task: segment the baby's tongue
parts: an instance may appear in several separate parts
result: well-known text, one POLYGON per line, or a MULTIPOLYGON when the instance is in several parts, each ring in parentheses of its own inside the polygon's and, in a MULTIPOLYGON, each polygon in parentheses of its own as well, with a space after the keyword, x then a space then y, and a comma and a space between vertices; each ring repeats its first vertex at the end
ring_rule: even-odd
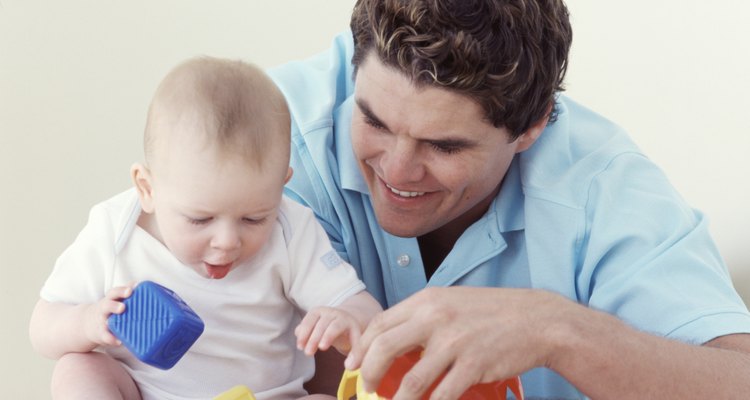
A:
POLYGON ((205 263, 205 266, 208 277, 212 279, 222 279, 227 275, 231 268, 231 264, 220 265, 216 265, 205 263))

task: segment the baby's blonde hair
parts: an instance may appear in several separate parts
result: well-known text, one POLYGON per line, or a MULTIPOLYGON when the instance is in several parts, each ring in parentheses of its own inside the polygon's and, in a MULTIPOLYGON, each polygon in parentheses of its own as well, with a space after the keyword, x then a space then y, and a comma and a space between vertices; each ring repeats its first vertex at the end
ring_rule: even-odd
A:
POLYGON ((210 57, 200 57, 185 61, 169 72, 157 89, 149 109, 144 138, 144 150, 147 164, 152 164, 156 160, 155 144, 165 133, 174 134, 176 129, 187 127, 195 128, 206 133, 206 143, 225 154, 239 155, 260 169, 271 159, 276 162, 283 162, 288 166, 290 141, 290 115, 283 95, 267 75, 257 66, 240 61, 222 59, 210 57))

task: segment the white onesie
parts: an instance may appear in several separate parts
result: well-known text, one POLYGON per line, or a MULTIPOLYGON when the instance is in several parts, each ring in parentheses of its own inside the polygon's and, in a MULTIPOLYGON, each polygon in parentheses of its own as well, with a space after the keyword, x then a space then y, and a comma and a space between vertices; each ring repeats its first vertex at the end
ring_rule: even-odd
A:
POLYGON ((123 363, 139 386, 144 399, 210 399, 236 385, 243 384, 251 389, 259 400, 291 399, 306 395, 302 386, 314 373, 314 361, 296 349, 293 330, 305 312, 316 306, 335 306, 365 288, 353 268, 342 260, 333 249, 326 234, 310 210, 284 197, 269 242, 255 257, 231 271, 223 280, 206 279, 178 261, 162 243, 135 224, 141 211, 135 190, 131 189, 93 207, 87 224, 70 247, 59 257, 53 271, 40 292, 45 301, 75 304, 97 302, 112 287, 145 280, 152 280, 176 292, 205 322, 205 331, 174 368, 163 370, 144 364, 123 347, 100 349, 123 363))

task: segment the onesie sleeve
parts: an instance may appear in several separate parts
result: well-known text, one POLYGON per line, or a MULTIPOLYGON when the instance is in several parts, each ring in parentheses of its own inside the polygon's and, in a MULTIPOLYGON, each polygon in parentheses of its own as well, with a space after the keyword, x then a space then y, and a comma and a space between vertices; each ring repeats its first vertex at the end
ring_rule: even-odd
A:
POLYGON ((308 311, 315 306, 337 306, 349 297, 365 289, 364 283, 359 280, 353 267, 344 261, 332 247, 327 235, 310 210, 285 198, 285 205, 281 207, 280 216, 286 219, 289 229, 287 244, 289 256, 289 269, 284 287, 288 298, 303 310, 308 311))
POLYGON ((74 304, 88 303, 97 301, 103 297, 108 287, 108 281, 111 277, 114 261, 114 222, 106 203, 100 203, 91 209, 87 223, 75 240, 57 259, 52 272, 46 281, 40 292, 41 298, 47 301, 74 304))
POLYGON ((708 223, 704 215, 688 206, 677 193, 660 170, 643 155, 625 154, 616 158, 593 181, 587 207, 589 234, 583 249, 583 262, 579 276, 578 288, 590 306, 614 314, 638 329, 691 343, 703 343, 719 336, 733 333, 750 332, 750 315, 744 303, 734 289, 728 271, 708 231, 708 223))

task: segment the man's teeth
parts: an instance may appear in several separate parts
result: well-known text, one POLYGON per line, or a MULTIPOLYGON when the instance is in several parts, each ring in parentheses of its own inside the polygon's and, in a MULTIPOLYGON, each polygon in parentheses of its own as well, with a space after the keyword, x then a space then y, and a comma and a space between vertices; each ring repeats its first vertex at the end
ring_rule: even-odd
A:
POLYGON ((425 194, 425 192, 419 192, 401 191, 394 188, 388 185, 386 185, 392 192, 402 197, 413 197, 420 196, 425 194))

